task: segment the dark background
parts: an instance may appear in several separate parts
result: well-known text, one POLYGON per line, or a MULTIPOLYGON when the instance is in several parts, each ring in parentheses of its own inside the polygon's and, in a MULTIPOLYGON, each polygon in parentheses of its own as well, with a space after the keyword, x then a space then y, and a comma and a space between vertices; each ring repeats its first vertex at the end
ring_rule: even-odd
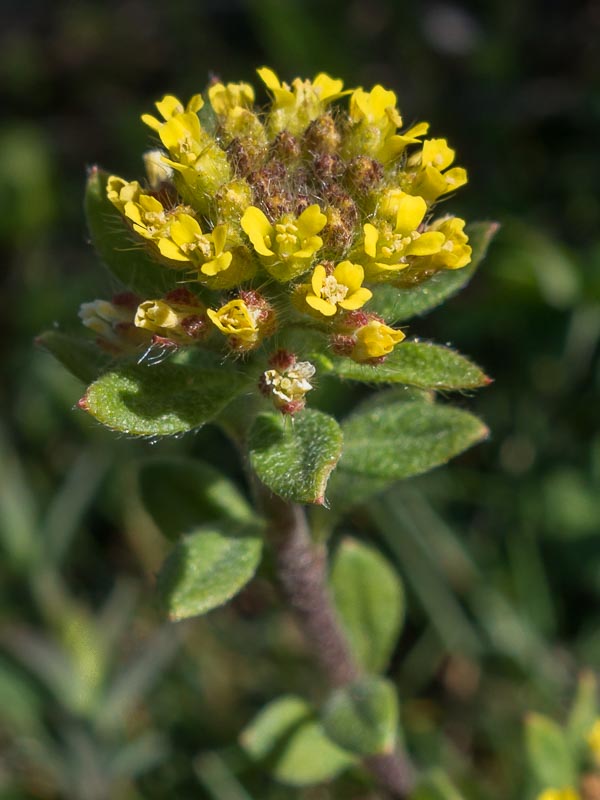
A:
POLYGON ((481 2, 205 2, 3 2, 0 30, 0 246, 2 253, 0 305, 0 573, 3 593, 0 638, 0 739, 5 755, 0 770, 1 800, 64 797, 84 800, 191 797, 225 800, 364 797, 358 781, 303 792, 279 787, 246 762, 236 744, 237 733, 265 701, 290 690, 318 699, 321 689, 265 574, 231 606, 173 632, 153 606, 152 585, 167 547, 136 499, 136 464, 158 453, 207 452, 237 477, 226 443, 213 431, 155 445, 111 436, 72 408, 83 389, 32 342, 36 334, 55 323, 75 332, 80 302, 109 295, 113 287, 87 243, 81 200, 86 167, 95 163, 132 179, 140 174, 149 136, 138 117, 168 90, 185 99, 205 87, 211 75, 259 84, 254 69, 268 63, 285 79, 327 71, 350 86, 382 83, 396 91, 405 121, 430 120, 434 136, 447 136, 471 182, 451 202, 451 210, 468 218, 499 220, 503 230, 469 289, 429 317, 410 324, 410 334, 450 343, 482 365, 496 382, 477 396, 458 398, 491 426, 491 440, 446 468, 387 493, 384 519, 357 512, 346 529, 377 543, 397 565, 407 589, 408 618, 391 673, 398 682, 409 743, 423 763, 444 765, 471 798, 523 798, 522 715, 534 708, 562 719, 580 669, 599 665, 600 527, 600 436, 598 432, 600 305, 600 50, 599 3, 498 1, 481 2))

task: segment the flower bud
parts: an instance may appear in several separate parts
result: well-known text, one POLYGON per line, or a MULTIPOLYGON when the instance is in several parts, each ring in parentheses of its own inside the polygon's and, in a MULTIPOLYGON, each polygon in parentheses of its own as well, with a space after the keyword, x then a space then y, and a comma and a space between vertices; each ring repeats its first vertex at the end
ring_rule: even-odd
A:
POLYGON ((183 345, 191 344, 205 336, 208 330, 205 309, 203 305, 193 293, 183 287, 169 293, 162 299, 144 301, 138 306, 135 317, 135 325, 152 333, 161 338, 183 345))
POLYGON ((134 324, 134 317, 139 298, 132 293, 124 292, 114 296, 111 302, 99 299, 81 305, 79 311, 79 317, 85 326, 96 333, 98 345, 114 354, 125 354, 133 352, 142 344, 148 343, 150 337, 144 332, 138 330, 134 324))

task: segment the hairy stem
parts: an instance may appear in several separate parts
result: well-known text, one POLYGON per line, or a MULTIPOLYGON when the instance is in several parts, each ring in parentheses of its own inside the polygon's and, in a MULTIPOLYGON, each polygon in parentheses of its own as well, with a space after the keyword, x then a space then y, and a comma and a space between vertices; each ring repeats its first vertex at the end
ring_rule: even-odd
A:
MULTIPOLYGON (((284 596, 292 609, 319 666, 332 687, 341 687, 357 679, 362 672, 354 658, 337 618, 328 588, 326 550, 324 545, 314 543, 311 537, 304 510, 301 506, 287 503, 261 486, 259 494, 260 502, 269 521, 268 536, 274 553, 277 572, 284 596)), ((413 785, 413 771, 407 760, 400 753, 376 755, 363 760, 364 765, 375 777, 379 785, 391 798, 405 798, 413 785)))

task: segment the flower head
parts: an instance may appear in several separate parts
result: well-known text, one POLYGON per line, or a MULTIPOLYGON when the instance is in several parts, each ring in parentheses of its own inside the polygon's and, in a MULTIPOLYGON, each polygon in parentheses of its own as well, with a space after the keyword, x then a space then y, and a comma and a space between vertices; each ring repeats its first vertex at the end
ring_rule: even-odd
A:
POLYGON ((275 316, 269 303, 256 292, 244 292, 241 296, 230 301, 217 310, 208 309, 207 314, 211 322, 227 338, 229 346, 237 352, 244 352, 255 348, 265 336, 270 335, 273 331, 275 323, 275 316))
POLYGON ((390 353, 405 337, 404 332, 391 328, 378 319, 372 319, 363 326, 357 329, 354 335, 354 345, 349 354, 352 359, 360 363, 378 362, 390 353))
POLYGON ((372 292, 363 286, 364 272, 363 267, 348 261, 343 261, 334 268, 328 270, 322 263, 316 266, 312 275, 310 284, 299 287, 300 291, 304 290, 303 299, 305 304, 322 316, 331 317, 340 309, 352 311, 361 308, 372 296, 372 292))

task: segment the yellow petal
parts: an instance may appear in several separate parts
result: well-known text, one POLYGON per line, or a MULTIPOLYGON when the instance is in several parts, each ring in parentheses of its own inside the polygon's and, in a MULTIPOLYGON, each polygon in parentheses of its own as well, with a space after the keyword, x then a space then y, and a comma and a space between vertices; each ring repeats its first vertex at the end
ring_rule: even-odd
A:
POLYGON ((432 166, 441 171, 445 169, 454 161, 455 155, 455 151, 449 147, 445 139, 430 139, 423 142, 422 159, 422 164, 432 166))
POLYGON ((203 264, 201 268, 202 273, 209 276, 214 276, 228 268, 230 266, 232 259, 232 252, 226 252, 221 254, 216 258, 203 264))
POLYGON ((188 102, 186 107, 186 111, 193 113, 197 113, 204 105, 204 101, 201 94, 198 93, 193 95, 188 102))
POLYGON ((329 317, 335 315, 337 309, 335 305, 319 297, 310 294, 306 296, 306 303, 314 309, 318 311, 325 316, 329 317))
POLYGON ((320 297, 321 291, 323 287, 326 277, 326 271, 324 265, 319 264, 315 268, 311 278, 311 285, 315 296, 320 297))
POLYGON ((366 223, 363 228, 364 232, 364 249, 366 254, 372 258, 376 258, 376 247, 379 237, 379 232, 376 227, 369 223, 366 223))
POLYGON ((256 69, 259 76, 269 90, 273 91, 277 89, 281 88, 281 83, 277 77, 274 71, 267 67, 256 69))
POLYGON ((275 253, 265 244, 265 237, 273 235, 273 228, 266 216, 261 210, 251 205, 244 213, 241 219, 241 227, 248 236, 257 253, 264 256, 271 256, 275 253))
POLYGON ((321 248, 323 241, 321 237, 317 236, 311 236, 304 241, 304 245, 302 249, 295 252, 294 255, 295 258, 310 258, 321 248))
POLYGON ((319 96, 320 100, 324 101, 329 98, 332 98, 340 93, 343 87, 343 81, 339 79, 334 79, 325 73, 319 73, 313 81, 313 87, 319 90, 319 96))
POLYGON ((398 200, 395 232, 402 235, 407 235, 416 230, 422 221, 427 209, 427 205, 424 199, 419 196, 413 196, 406 194, 398 200))
POLYGON ((164 238, 158 240, 159 252, 167 259, 187 262, 189 259, 172 240, 164 238))
POLYGON ((445 241, 444 235, 438 232, 426 232, 421 235, 408 246, 405 251, 407 255, 423 256, 438 253, 441 249, 445 241))
POLYGON ((333 274, 337 282, 347 287, 352 292, 356 291, 361 285, 364 278, 364 271, 362 266, 354 264, 348 260, 338 263, 335 268, 333 274))
POLYGON ((297 220, 296 224, 300 238, 312 236, 319 233, 324 228, 327 223, 327 219, 326 215, 322 213, 318 204, 313 204, 304 210, 297 220))
POLYGON ((155 105, 164 120, 168 120, 175 114, 184 112, 183 104, 173 95, 165 95, 161 100, 156 102, 155 105))
POLYGON ((372 298, 372 292, 368 289, 363 287, 357 290, 338 303, 338 305, 346 310, 355 310, 360 308, 372 298))
POLYGON ((213 230, 212 235, 212 239, 215 251, 218 256, 223 250, 226 242, 227 236, 227 225, 222 224, 216 226, 213 230))
POLYGON ((147 125, 154 130, 157 131, 159 130, 163 123, 155 117, 153 115, 145 113, 146 114, 141 115, 141 120, 147 125))

